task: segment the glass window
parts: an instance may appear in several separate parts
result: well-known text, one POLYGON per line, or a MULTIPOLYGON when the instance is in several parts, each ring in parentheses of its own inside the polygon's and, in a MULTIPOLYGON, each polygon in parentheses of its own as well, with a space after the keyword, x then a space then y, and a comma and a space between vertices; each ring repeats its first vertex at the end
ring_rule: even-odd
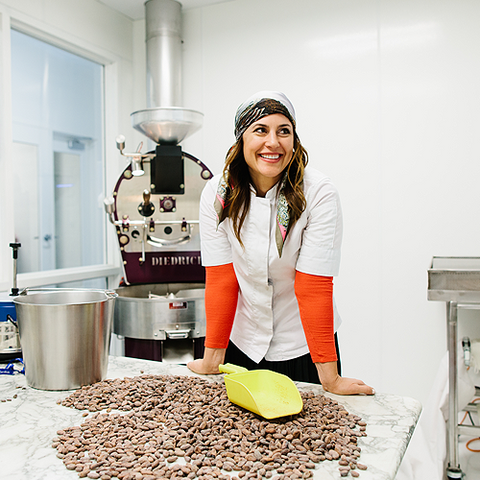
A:
POLYGON ((17 265, 18 273, 24 273, 105 264, 105 216, 103 208, 104 186, 103 123, 103 66, 19 32, 11 30, 13 145, 15 225, 15 240, 21 244, 17 265))

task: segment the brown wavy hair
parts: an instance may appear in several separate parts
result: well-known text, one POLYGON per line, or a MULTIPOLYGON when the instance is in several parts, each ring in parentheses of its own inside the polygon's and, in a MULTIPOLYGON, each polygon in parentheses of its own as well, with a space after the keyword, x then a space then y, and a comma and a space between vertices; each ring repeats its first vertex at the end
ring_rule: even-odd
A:
MULTIPOLYGON (((223 177, 230 189, 228 193, 228 215, 232 221, 234 233, 239 243, 243 246, 240 233, 250 206, 250 185, 253 185, 248 166, 243 155, 243 136, 227 152, 223 173, 223 177)), ((289 213, 290 217, 288 230, 290 230, 306 208, 306 201, 303 190, 304 169, 308 162, 308 155, 295 132, 294 139, 294 152, 291 160, 284 170, 287 174, 286 183, 284 193, 289 206, 289 213)))

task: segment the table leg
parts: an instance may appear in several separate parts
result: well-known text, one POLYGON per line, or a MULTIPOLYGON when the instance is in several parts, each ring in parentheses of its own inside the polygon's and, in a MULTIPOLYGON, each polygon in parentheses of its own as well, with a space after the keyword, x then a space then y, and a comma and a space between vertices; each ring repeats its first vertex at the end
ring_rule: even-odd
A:
POLYGON ((448 437, 447 443, 448 461, 446 472, 448 479, 461 479, 463 476, 458 459, 458 415, 457 372, 457 334, 458 310, 456 302, 447 302, 447 335, 449 358, 449 413, 447 433, 448 437))

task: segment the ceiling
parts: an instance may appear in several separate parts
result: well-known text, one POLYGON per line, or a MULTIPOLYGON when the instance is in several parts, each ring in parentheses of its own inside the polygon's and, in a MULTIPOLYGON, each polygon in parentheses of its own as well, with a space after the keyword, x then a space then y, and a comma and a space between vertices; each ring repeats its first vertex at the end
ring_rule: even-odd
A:
MULTIPOLYGON (((115 10, 134 20, 139 20, 144 18, 144 5, 146 0, 97 0, 98 2, 103 4, 114 10, 115 10)), ((223 3, 235 0, 179 0, 184 10, 193 8, 202 7, 215 4, 223 3)))

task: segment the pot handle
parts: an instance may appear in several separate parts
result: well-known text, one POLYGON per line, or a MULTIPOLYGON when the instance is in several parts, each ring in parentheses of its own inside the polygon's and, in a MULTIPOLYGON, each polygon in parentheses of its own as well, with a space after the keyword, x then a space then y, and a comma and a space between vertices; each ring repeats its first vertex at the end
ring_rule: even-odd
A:
POLYGON ((165 331, 167 338, 172 339, 185 339, 189 338, 190 329, 184 329, 186 330, 181 330, 165 331))
POLYGON ((53 288, 43 287, 45 288, 39 287, 27 287, 25 288, 19 292, 18 296, 22 296, 28 295, 29 292, 44 292, 63 291, 70 290, 72 289, 64 288, 53 288))
POLYGON ((46 287, 44 288, 26 287, 18 294, 19 296, 28 294, 28 292, 57 292, 77 290, 94 291, 105 293, 108 297, 113 298, 119 297, 115 291, 111 290, 95 289, 82 289, 60 288, 50 288, 46 287))

